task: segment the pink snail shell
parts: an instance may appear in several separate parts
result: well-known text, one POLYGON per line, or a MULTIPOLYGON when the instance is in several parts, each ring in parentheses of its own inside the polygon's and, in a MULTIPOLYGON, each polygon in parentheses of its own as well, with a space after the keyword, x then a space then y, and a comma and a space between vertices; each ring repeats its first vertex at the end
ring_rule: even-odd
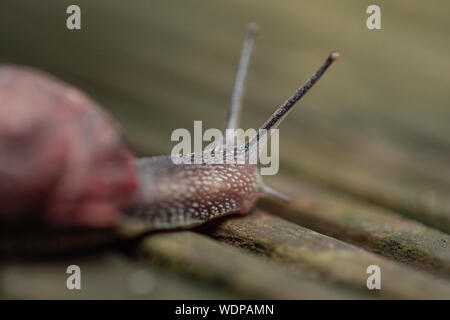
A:
POLYGON ((0 69, 0 221, 14 222, 36 220, 54 226, 72 226, 104 228, 114 226, 120 217, 120 213, 136 189, 138 184, 134 158, 125 144, 115 123, 100 107, 79 90, 60 81, 45 73, 22 67, 3 65, 0 69))

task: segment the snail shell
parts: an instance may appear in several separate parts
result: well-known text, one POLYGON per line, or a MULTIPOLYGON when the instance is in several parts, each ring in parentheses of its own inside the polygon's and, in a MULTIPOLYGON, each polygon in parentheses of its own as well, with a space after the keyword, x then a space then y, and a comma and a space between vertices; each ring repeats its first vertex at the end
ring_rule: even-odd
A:
POLYGON ((45 73, 19 66, 3 65, 0 68, 0 220, 11 222, 38 221, 54 226, 63 227, 75 226, 105 228, 115 225, 120 217, 121 211, 128 202, 138 185, 134 158, 125 144, 115 123, 100 107, 79 90, 60 81, 45 73))

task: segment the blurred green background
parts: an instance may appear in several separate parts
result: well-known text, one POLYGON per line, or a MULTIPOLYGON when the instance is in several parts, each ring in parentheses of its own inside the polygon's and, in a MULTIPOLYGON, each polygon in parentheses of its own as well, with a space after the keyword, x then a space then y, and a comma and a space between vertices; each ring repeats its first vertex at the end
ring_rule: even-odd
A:
POLYGON ((261 26, 250 68, 244 104, 243 126, 257 128, 323 61, 331 50, 339 50, 341 59, 303 100, 300 106, 280 128, 281 175, 288 174, 383 205, 445 231, 450 231, 450 89, 450 5, 448 1, 283 1, 211 1, 86 0, 82 1, 48 0, 44 1, 2 0, 0 4, 0 62, 29 65, 49 72, 81 88, 107 109, 120 124, 125 135, 139 154, 169 153, 174 144, 170 142, 170 133, 178 127, 192 128, 194 120, 204 120, 204 127, 223 128, 246 23, 255 22, 261 26), (82 14, 82 30, 70 31, 66 29, 66 7, 71 4, 79 4, 82 14), (366 29, 366 9, 371 3, 381 6, 382 31, 366 29))

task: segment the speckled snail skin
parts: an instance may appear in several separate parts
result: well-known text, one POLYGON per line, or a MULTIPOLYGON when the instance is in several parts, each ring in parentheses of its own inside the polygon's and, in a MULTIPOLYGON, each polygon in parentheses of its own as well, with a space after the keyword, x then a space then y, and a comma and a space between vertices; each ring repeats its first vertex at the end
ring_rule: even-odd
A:
MULTIPOLYGON (((2 66, 0 70, 0 223, 11 221, 21 221, 31 218, 55 227, 70 227, 111 228, 128 226, 144 231, 190 228, 226 214, 249 212, 259 197, 266 195, 287 201, 286 197, 264 185, 257 166, 253 164, 202 163, 198 164, 175 164, 169 155, 134 159, 124 144, 117 128, 107 114, 81 92, 43 73, 15 66, 2 66)), ((256 25, 249 25, 238 69, 226 129, 238 129, 243 89, 256 31, 256 25)), ((292 108, 340 55, 333 51, 325 62, 311 78, 307 81, 280 107, 273 114, 261 128, 268 130, 276 128, 292 108)), ((247 155, 261 138, 259 133, 239 149, 247 155)), ((187 155, 194 158, 202 157, 202 153, 187 155)))

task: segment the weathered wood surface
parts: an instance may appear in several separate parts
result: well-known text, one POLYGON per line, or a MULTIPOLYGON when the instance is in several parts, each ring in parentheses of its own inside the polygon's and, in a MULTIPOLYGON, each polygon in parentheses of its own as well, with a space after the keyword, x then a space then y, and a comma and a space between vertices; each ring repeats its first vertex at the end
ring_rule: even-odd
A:
POLYGON ((391 210, 376 206, 358 199, 322 189, 312 185, 281 179, 275 185, 288 194, 297 195, 295 200, 287 205, 281 204, 269 199, 262 201, 260 206, 288 220, 330 236, 352 243, 379 254, 449 277, 450 273, 450 236, 413 220, 404 217, 391 210))
POLYGON ((131 247, 112 245, 90 254, 49 258, 43 261, 7 261, 0 265, 0 298, 237 298, 450 298, 450 150, 449 75, 450 63, 448 1, 435 1, 433 5, 407 1, 383 3, 383 30, 372 32, 365 28, 365 5, 356 0, 343 3, 324 1, 289 3, 269 1, 155 1, 135 0, 132 5, 120 0, 78 1, 83 15, 82 31, 70 32, 65 29, 65 9, 71 1, 56 1, 43 5, 29 1, 2 0, 0 4, 0 61, 31 65, 48 71, 88 92, 118 120, 133 147, 141 154, 169 153, 172 146, 169 135, 176 127, 192 128, 193 120, 204 119, 204 128, 223 126, 245 24, 250 21, 257 21, 262 28, 251 64, 243 117, 244 127, 258 127, 266 118, 315 68, 332 49, 340 50, 342 58, 280 128, 281 173, 265 182, 290 195, 294 201, 286 205, 269 200, 261 201, 255 211, 246 217, 231 217, 195 231, 147 235, 131 247), (67 264, 79 264, 87 275, 83 290, 77 293, 64 289, 67 264), (381 265, 382 290, 366 289, 366 267, 371 264, 381 265), (148 286, 135 286, 142 281, 148 286))
POLYGON ((229 288, 243 296, 249 298, 278 299, 325 299, 348 298, 368 298, 362 293, 358 293, 315 280, 305 273, 299 272, 296 277, 292 277, 283 270, 280 265, 248 254, 240 250, 225 246, 203 236, 190 232, 181 232, 177 233, 164 234, 146 238, 138 248, 137 254, 142 260, 169 268, 175 272, 187 275, 212 284, 217 287, 229 288))
POLYGON ((450 284, 438 278, 412 270, 350 245, 299 226, 294 225, 272 215, 255 211, 252 215, 241 218, 230 219, 219 225, 212 228, 209 232, 212 236, 233 246, 242 247, 280 263, 291 267, 290 271, 295 273, 300 270, 307 270, 318 277, 335 284, 352 288, 356 291, 367 292, 366 282, 367 276, 365 272, 368 265, 378 265, 383 271, 383 278, 385 283, 383 290, 372 292, 375 297, 388 298, 437 299, 448 296, 450 292, 450 284))
POLYGON ((13 262, 3 264, 0 268, 1 274, 2 298, 15 299, 222 299, 241 298, 243 297, 220 287, 216 287, 191 279, 171 273, 151 265, 143 265, 120 256, 115 252, 103 252, 95 256, 86 256, 77 258, 29 262, 25 263, 13 262), (67 275, 65 272, 67 265, 76 264, 82 267, 83 277, 82 290, 66 290, 67 275))

